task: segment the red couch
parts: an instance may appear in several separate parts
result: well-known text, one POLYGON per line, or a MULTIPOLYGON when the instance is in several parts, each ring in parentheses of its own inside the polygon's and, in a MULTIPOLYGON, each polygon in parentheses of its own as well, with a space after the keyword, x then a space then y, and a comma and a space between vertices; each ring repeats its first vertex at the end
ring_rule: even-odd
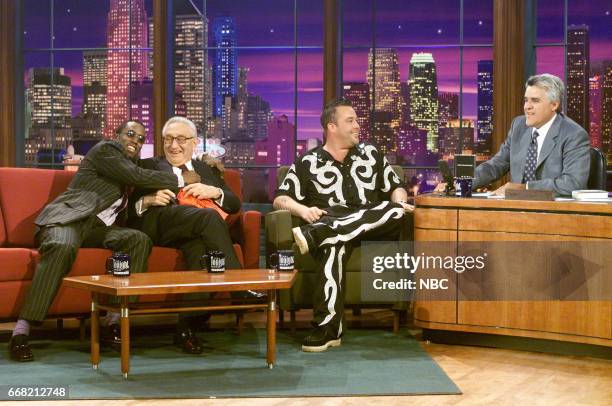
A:
MULTIPOLYGON (((34 239, 35 227, 34 220, 45 205, 66 189, 75 172, 26 168, 0 168, 0 320, 8 320, 17 318, 27 290, 31 283, 39 258, 34 239)), ((235 242, 234 247, 241 262, 246 268, 257 268, 259 261, 259 235, 261 223, 261 213, 253 211, 248 211, 229 216, 226 220, 235 242)), ((90 301, 88 292, 72 288, 61 287, 49 311, 49 317, 71 316, 90 313, 90 301)), ((104 249, 81 248, 69 276, 101 274, 105 273, 105 260, 112 252, 104 249)), ((185 269, 180 251, 168 248, 154 247, 149 260, 148 272, 171 271, 185 269)), ((225 180, 229 187, 242 199, 240 174, 234 170, 225 170, 225 180)))

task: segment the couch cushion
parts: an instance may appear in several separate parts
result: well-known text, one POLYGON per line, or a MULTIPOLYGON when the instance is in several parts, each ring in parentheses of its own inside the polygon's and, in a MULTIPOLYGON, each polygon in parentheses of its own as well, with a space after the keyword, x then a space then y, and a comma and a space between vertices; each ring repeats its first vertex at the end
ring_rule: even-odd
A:
POLYGON ((3 214, 2 212, 2 208, 0 205, 0 247, 4 246, 6 242, 6 232, 3 214))
POLYGON ((171 271, 184 270, 185 266, 183 261, 182 254, 179 250, 164 247, 154 246, 149 257, 147 272, 167 272, 171 271))
POLYGON ((33 247, 35 228, 34 221, 44 206, 65 190, 76 172, 25 168, 0 168, 0 204, 6 229, 6 245, 16 247, 33 247))
POLYGON ((35 262, 31 250, 27 248, 0 248, 0 282, 11 281, 16 281, 28 279, 32 279, 35 267, 35 262))

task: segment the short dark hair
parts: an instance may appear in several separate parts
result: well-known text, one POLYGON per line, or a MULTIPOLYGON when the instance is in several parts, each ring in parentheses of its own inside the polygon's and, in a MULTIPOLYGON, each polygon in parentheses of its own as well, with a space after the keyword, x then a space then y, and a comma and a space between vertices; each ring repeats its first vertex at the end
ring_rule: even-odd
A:
POLYGON ((134 119, 130 119, 123 122, 119 125, 115 131, 115 134, 119 135, 120 134, 121 134, 123 130, 127 127, 129 123, 135 123, 140 125, 146 132, 146 127, 141 121, 134 119))
POLYGON ((320 122, 325 132, 329 123, 336 123, 336 119, 335 115, 336 111, 336 107, 343 106, 352 107, 351 101, 343 98, 336 98, 338 99, 333 99, 326 104, 322 113, 320 117, 320 122))

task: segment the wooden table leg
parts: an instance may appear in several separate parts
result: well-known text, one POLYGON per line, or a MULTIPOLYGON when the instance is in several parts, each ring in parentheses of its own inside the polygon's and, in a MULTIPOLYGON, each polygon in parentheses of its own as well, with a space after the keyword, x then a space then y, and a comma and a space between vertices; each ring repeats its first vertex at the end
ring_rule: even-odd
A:
POLYGON ((130 335, 129 312, 129 302, 127 296, 121 296, 121 307, 120 311, 121 321, 121 369, 123 377, 127 379, 129 370, 129 359, 130 335))
POLYGON ((97 294, 92 292, 91 297, 92 302, 91 303, 91 360, 93 369, 97 370, 99 365, 100 359, 100 351, 99 330, 100 332, 99 323, 98 298, 97 294))
POLYGON ((269 368, 272 369, 274 366, 276 355, 276 290, 268 290, 268 300, 267 323, 267 363, 269 368))

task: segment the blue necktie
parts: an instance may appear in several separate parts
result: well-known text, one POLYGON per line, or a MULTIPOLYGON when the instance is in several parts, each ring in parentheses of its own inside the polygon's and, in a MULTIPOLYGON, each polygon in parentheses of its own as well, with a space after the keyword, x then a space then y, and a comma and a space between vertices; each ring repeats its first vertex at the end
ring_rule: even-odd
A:
POLYGON ((538 149, 538 144, 537 140, 538 134, 535 130, 532 135, 531 142, 528 149, 526 159, 525 167, 524 172, 523 183, 530 181, 536 180, 537 153, 538 149))

